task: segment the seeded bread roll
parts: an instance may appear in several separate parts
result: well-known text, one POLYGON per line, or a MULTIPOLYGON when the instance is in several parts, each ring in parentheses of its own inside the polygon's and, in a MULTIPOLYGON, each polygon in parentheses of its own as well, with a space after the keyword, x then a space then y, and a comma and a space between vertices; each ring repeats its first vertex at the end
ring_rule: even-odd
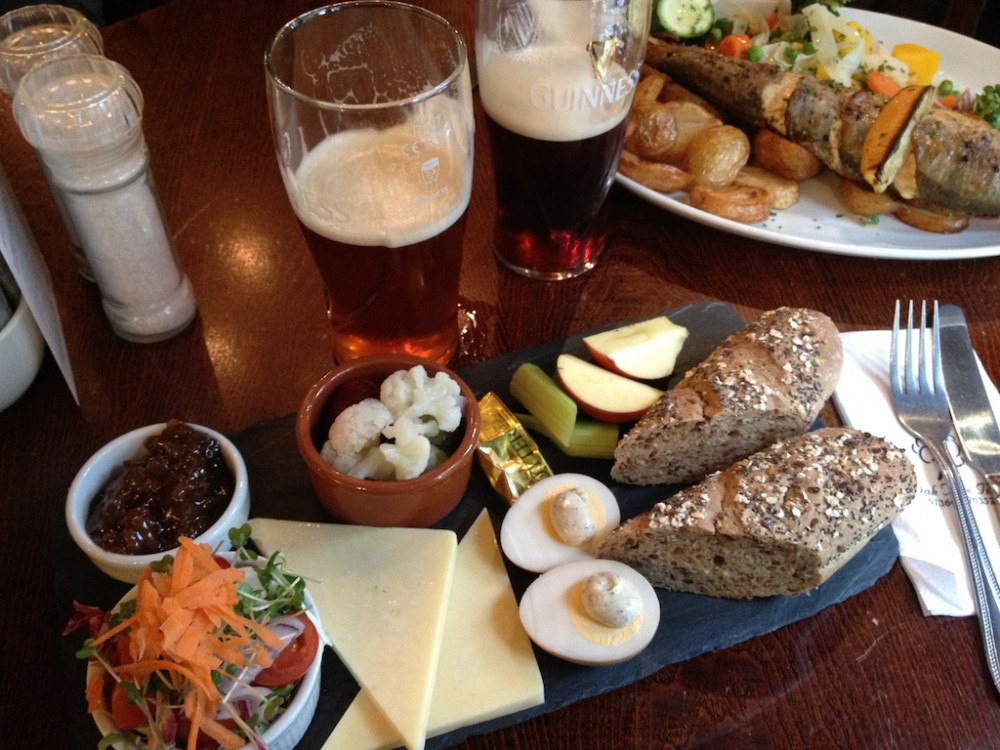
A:
POLYGON ((600 557, 621 561, 639 570, 655 587, 733 599, 800 594, 821 584, 850 559, 914 497, 917 485, 914 469, 903 451, 879 437, 851 429, 826 428, 771 446, 658 503, 649 513, 632 519, 608 534, 597 549, 600 557))
POLYGON ((823 313, 805 309, 781 308, 766 313, 745 328, 726 339, 710 356, 685 374, 684 378, 655 404, 619 442, 610 476, 619 482, 638 485, 691 483, 777 441, 800 435, 810 427, 835 388, 842 366, 842 344, 835 324, 823 313))

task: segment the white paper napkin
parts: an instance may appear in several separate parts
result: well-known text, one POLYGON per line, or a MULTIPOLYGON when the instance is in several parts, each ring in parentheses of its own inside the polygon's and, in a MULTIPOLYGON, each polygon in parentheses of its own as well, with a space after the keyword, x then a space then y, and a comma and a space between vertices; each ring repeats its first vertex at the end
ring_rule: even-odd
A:
MULTIPOLYGON (((888 330, 843 333, 844 367, 834 395, 834 401, 845 424, 883 437, 905 449, 916 469, 918 481, 918 496, 894 521, 893 528, 899 542, 901 563, 914 586, 925 615, 963 616, 976 613, 969 569, 957 516, 937 465, 922 447, 899 423, 893 410, 889 388, 889 350, 891 334, 888 330)), ((1000 521, 979 474, 967 464, 956 438, 953 434, 946 443, 960 467, 979 528, 995 571, 1000 575, 1000 521)), ((1000 395, 980 364, 980 370, 995 414, 1000 413, 1000 395)))

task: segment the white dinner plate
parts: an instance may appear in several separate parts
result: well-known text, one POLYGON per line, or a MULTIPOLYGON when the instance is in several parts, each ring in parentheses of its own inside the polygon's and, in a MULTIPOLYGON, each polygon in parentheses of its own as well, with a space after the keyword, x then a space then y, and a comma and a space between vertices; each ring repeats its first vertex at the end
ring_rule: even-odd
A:
MULTIPOLYGON (((888 259, 935 260, 989 257, 1000 255, 1000 219, 973 218, 965 231, 953 235, 934 234, 909 227, 890 216, 882 216, 877 224, 865 225, 847 211, 838 196, 837 176, 825 169, 822 175, 800 184, 800 201, 791 208, 775 212, 762 224, 744 224, 713 215, 690 206, 686 193, 661 194, 619 174, 616 181, 650 203, 697 222, 742 237, 819 252, 888 259)), ((873 12, 846 9, 841 12, 850 20, 856 20, 889 47, 897 43, 912 42, 938 51, 941 56, 940 79, 949 78, 959 87, 967 86, 977 93, 985 86, 996 84, 996 74, 1000 67, 1000 49, 934 26, 873 12)))

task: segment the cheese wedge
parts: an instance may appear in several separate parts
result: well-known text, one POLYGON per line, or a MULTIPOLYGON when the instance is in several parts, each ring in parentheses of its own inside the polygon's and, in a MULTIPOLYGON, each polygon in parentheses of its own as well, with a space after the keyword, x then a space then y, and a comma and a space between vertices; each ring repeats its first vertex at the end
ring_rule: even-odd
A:
MULTIPOLYGON (((520 622, 517 603, 500 552, 488 513, 484 510, 459 544, 442 648, 431 706, 428 731, 430 737, 544 703, 544 684, 531 644, 520 622)), ((398 747, 401 738, 382 716, 370 695, 362 690, 341 719, 324 745, 322 750, 378 750, 398 747)))
POLYGON ((421 750, 425 742, 433 687, 439 659, 446 611, 452 583, 458 538, 452 531, 431 529, 384 528, 331 524, 311 524, 270 519, 251 519, 254 540, 263 551, 283 550, 290 568, 304 577, 317 607, 323 629, 337 654, 408 749, 421 750))

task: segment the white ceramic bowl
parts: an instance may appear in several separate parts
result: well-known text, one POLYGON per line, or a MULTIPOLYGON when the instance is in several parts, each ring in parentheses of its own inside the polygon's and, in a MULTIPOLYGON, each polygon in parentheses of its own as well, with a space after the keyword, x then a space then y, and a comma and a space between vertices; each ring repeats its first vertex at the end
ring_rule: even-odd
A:
POLYGON ((18 399, 29 387, 39 371, 45 351, 45 342, 36 322, 22 294, 20 302, 8 322, 0 331, 0 411, 4 410, 18 399))
MULTIPOLYGON (((90 504, 105 484, 122 465, 125 460, 143 455, 145 439, 161 432, 166 425, 161 423, 136 429, 109 442, 94 454, 78 472, 69 489, 65 511, 66 522, 72 539, 99 569, 113 578, 128 583, 135 583, 142 569, 173 551, 169 550, 153 554, 135 555, 108 552, 95 543, 86 530, 86 520, 90 504)), ((193 428, 209 435, 218 441, 235 482, 233 496, 220 518, 194 541, 222 550, 231 550, 228 531, 245 523, 249 516, 250 502, 247 470, 241 454, 229 439, 214 430, 191 423, 193 428)))
MULTIPOLYGON (((325 639, 314 601, 307 590, 305 594, 306 613, 320 634, 320 642, 315 659, 304 676, 293 699, 284 712, 262 735, 267 750, 294 750, 311 724, 317 707, 321 684, 321 670, 325 639)), ((107 710, 100 708, 92 714, 95 722, 102 736, 106 736, 116 729, 107 710)), ((87 684, 93 671, 101 668, 90 662, 87 669, 87 684)), ((119 604, 135 597, 135 589, 131 589, 122 599, 119 604)), ((123 750, 122 743, 113 743, 113 747, 123 750)), ((254 746, 248 744, 242 750, 254 750, 254 746)))

